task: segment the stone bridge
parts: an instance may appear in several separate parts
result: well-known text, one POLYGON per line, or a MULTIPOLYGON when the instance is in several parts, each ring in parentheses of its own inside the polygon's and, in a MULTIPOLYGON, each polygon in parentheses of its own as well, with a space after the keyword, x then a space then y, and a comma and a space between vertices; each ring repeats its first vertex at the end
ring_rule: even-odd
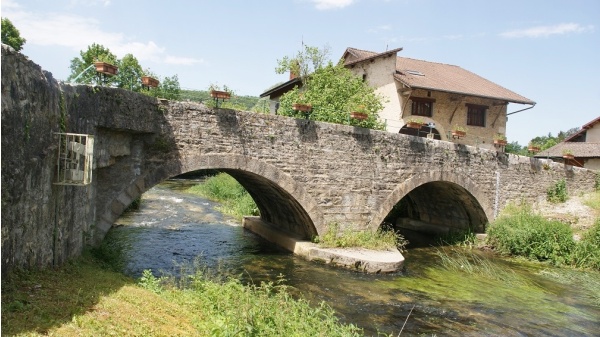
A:
POLYGON ((304 239, 320 234, 332 223, 355 230, 376 230, 394 209, 397 223, 457 229, 472 229, 481 233, 509 201, 545 199, 547 189, 561 179, 566 179, 570 194, 593 190, 595 176, 593 172, 544 160, 517 156, 453 143, 360 128, 250 112, 208 108, 201 104, 186 102, 166 102, 122 89, 69 85, 58 82, 33 62, 3 45, 2 50, 2 269, 41 267, 60 264, 80 253, 85 245, 99 243, 130 202, 161 181, 191 171, 211 169, 228 173, 240 182, 257 203, 262 219, 293 236, 304 239), (84 187, 56 185, 57 139, 55 133, 60 131, 95 135, 93 180, 84 187))

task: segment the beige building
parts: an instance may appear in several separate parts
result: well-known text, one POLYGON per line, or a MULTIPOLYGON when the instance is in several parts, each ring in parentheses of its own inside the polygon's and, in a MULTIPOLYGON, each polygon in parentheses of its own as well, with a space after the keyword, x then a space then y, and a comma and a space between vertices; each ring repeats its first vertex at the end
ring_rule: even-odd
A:
POLYGON ((600 117, 599 117, 582 126, 581 130, 567 138, 562 142, 552 147, 537 154, 536 157, 547 158, 551 158, 556 161, 561 161, 569 165, 584 167, 593 170, 600 170, 600 117), (573 159, 564 157, 567 152, 571 152, 573 159))
MULTIPOLYGON (((532 108, 535 102, 457 66, 396 56, 401 48, 379 53, 352 48, 347 48, 342 57, 347 68, 377 89, 375 91, 384 97, 384 108, 379 114, 380 120, 386 124, 386 131, 432 138, 491 149, 498 148, 493 142, 496 135, 505 135, 507 115, 532 108), (510 102, 529 106, 512 112, 506 111, 510 102), (411 128, 406 125, 412 119, 417 119, 424 124, 419 128, 411 128), (457 128, 467 131, 465 136, 453 135, 452 131, 457 128)), ((269 97, 271 101, 271 112, 276 112, 279 97, 300 83, 297 78, 286 82, 263 93, 260 97, 269 97)))

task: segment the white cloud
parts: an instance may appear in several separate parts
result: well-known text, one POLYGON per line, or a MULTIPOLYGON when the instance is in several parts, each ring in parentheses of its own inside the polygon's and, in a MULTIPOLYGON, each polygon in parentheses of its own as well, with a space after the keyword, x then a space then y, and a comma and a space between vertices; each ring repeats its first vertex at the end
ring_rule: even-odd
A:
POLYGON ((321 10, 340 9, 348 6, 355 2, 355 0, 311 0, 311 2, 315 4, 316 9, 321 10))
POLYGON ((498 34, 502 37, 509 38, 534 38, 547 37, 553 35, 562 35, 572 33, 582 33, 594 30, 594 26, 582 26, 578 24, 574 23, 562 23, 552 26, 542 26, 534 27, 526 29, 509 31, 498 34))
MULTIPOLYGON (((2 7, 3 15, 9 16, 13 23, 19 30, 21 36, 27 39, 27 44, 45 46, 58 46, 65 47, 78 52, 85 49, 94 42, 103 45, 120 58, 127 54, 132 54, 140 61, 162 62, 180 65, 191 65, 201 63, 205 60, 186 57, 179 57, 166 55, 166 48, 158 46, 154 41, 141 42, 129 40, 121 33, 109 32, 102 30, 100 22, 96 19, 69 14, 53 13, 43 15, 23 10, 19 5, 10 0, 2 0, 2 7)), ((97 0, 92 2, 106 5, 110 4, 110 0, 97 0)), ((81 0, 71 0, 72 5, 81 2, 81 0)))

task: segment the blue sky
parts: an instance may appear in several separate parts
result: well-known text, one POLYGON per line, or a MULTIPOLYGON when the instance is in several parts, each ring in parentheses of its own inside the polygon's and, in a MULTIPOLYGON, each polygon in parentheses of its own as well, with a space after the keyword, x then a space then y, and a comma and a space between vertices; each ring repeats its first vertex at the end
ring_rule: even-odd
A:
MULTIPOLYGON (((131 52, 143 66, 163 77, 177 74, 182 88, 206 90, 211 83, 228 86, 240 95, 258 95, 273 84, 287 80, 287 76, 275 74, 276 61, 286 55, 292 56, 305 44, 319 47, 330 46, 332 60, 338 60, 348 46, 377 52, 402 47, 401 56, 460 66, 537 102, 535 108, 509 116, 507 138, 525 145, 533 137, 581 126, 600 115, 600 0, 517 0, 491 1, 469 0, 275 0, 270 1, 226 0, 215 1, 89 0, 1 0, 1 15, 11 20, 27 40, 22 52, 59 79, 68 78, 70 61, 93 43, 103 44, 119 57, 131 52)), ((509 104, 509 113, 527 106, 509 104)))

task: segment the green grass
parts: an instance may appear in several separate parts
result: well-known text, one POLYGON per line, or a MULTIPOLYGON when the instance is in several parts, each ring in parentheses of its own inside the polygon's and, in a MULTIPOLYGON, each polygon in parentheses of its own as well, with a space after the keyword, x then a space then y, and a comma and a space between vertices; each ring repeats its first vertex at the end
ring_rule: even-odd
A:
POLYGON ((408 242, 398 233, 391 230, 379 229, 376 231, 357 231, 347 230, 340 232, 338 224, 330 224, 324 235, 314 237, 313 242, 317 243, 322 247, 344 248, 353 247, 358 247, 376 250, 390 250, 396 248, 402 251, 408 242))
POLYGON ((559 221, 545 219, 542 215, 534 213, 529 205, 509 205, 498 219, 488 227, 488 235, 487 242, 498 252, 502 254, 525 257, 532 260, 546 261, 556 265, 567 265, 582 268, 600 269, 600 219, 597 219, 593 227, 584 234, 582 240, 578 242, 573 239, 573 232, 570 226, 559 221))
POLYGON ((147 270, 139 282, 106 268, 105 264, 87 252, 83 257, 59 269, 30 272, 18 272, 2 276, 2 335, 11 336, 361 336, 363 331, 354 326, 340 323, 331 308, 324 304, 312 307, 305 299, 294 299, 286 287, 279 283, 268 283, 246 286, 234 277, 222 281, 200 271, 182 280, 167 277, 157 279, 147 270))
POLYGON ((232 216, 240 220, 245 216, 255 216, 259 215, 259 211, 257 205, 247 191, 232 177, 224 173, 220 173, 217 175, 209 178, 203 182, 186 190, 186 192, 201 196, 222 204, 216 208, 221 212, 232 216))

